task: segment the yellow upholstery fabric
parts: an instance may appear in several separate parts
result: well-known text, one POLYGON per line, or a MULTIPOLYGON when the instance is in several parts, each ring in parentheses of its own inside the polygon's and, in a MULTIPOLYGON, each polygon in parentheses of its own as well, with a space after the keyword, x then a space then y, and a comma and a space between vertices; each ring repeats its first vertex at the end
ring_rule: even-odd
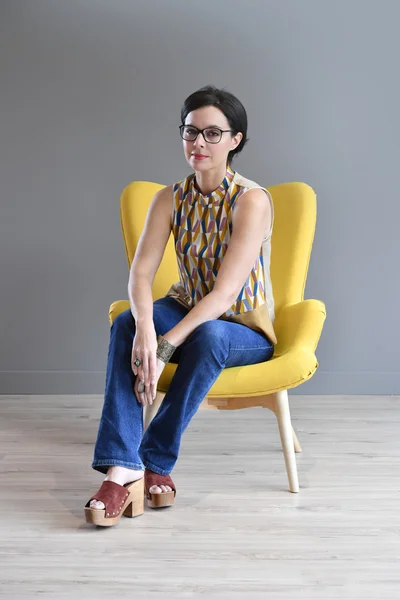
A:
MULTIPOLYGON (((209 391, 208 397, 225 398, 261 396, 292 388, 311 378, 318 367, 315 351, 321 334, 326 315, 325 304, 318 300, 304 300, 304 292, 316 221, 316 195, 311 187, 303 183, 286 183, 268 187, 274 202, 275 220, 272 238, 271 273, 275 302, 276 319, 275 326, 278 341, 273 358, 265 363, 225 369, 209 391)), ((149 182, 132 182, 123 191, 120 204, 121 222, 128 262, 130 266, 142 230, 147 211, 153 196, 163 186, 149 182)), ((171 285, 179 279, 172 233, 153 284, 153 300, 163 297, 171 285)), ((159 391, 166 392, 177 366, 169 362, 164 370, 158 384, 159 391)), ((117 301, 111 305, 109 313, 110 324, 123 311, 129 309, 129 301, 117 301)))

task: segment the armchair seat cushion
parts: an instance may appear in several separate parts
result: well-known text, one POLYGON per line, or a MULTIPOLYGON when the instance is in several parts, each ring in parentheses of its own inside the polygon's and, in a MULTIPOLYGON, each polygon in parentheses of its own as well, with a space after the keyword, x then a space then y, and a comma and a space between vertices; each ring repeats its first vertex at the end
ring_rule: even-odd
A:
MULTIPOLYGON (((278 314, 275 323, 278 341, 273 357, 269 361, 252 365, 228 368, 224 369, 219 377, 210 390, 208 397, 225 398, 256 396, 262 396, 296 387, 312 377, 318 367, 318 363, 315 352, 322 330, 325 318, 325 304, 318 300, 307 300, 294 304, 285 306, 278 314)), ((158 390, 166 393, 176 369, 177 365, 173 363, 167 363, 158 383, 158 390)), ((129 309, 129 301, 117 301, 110 306, 109 317, 111 322, 123 311, 129 309)))
MULTIPOLYGON (((318 366, 317 360, 314 353, 305 349, 299 348, 281 356, 275 357, 264 363, 228 368, 224 369, 208 393, 208 397, 232 398, 236 397, 263 396, 279 391, 296 387, 312 377, 318 366)), ((159 391, 166 393, 176 369, 177 365, 169 362, 161 375, 158 385, 159 391)))

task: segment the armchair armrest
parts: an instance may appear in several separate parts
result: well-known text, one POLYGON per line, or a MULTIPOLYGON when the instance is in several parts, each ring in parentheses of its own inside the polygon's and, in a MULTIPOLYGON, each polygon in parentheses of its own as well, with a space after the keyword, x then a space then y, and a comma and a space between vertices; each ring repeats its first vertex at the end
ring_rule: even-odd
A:
POLYGON ((297 303, 284 306, 279 312, 276 318, 274 326, 276 333, 278 342, 275 348, 274 356, 280 356, 285 354, 291 350, 301 348, 310 351, 314 353, 321 335, 322 330, 326 315, 326 311, 325 304, 321 301, 313 299, 309 299, 297 303))
POLYGON ((119 300, 112 303, 109 309, 109 315, 108 313, 110 325, 112 325, 113 322, 118 315, 127 310, 130 309, 130 304, 128 300, 119 300))

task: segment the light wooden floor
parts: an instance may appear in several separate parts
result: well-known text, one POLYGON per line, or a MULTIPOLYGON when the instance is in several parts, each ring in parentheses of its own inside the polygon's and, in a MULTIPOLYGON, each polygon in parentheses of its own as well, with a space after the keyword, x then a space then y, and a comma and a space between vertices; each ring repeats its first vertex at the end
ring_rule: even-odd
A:
POLYGON ((90 463, 101 407, 101 398, 92 396, 0 397, 0 473, 0 597, 10 599, 50 598, 97 599, 226 599, 385 599, 400 598, 400 477, 399 416, 400 397, 291 397, 292 419, 304 452, 297 456, 300 484, 300 494, 287 492, 287 479, 274 415, 262 408, 225 412, 199 410, 183 437, 180 458, 172 475, 178 489, 175 507, 157 512, 148 509, 137 519, 123 519, 116 528, 97 529, 84 523, 82 506, 101 483, 101 475, 91 470, 90 463))

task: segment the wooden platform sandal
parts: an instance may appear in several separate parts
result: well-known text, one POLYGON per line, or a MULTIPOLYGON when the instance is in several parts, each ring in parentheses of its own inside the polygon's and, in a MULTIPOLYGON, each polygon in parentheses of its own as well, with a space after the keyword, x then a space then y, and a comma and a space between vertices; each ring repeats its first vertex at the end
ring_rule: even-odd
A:
POLYGON ((97 493, 91 497, 84 508, 85 512, 86 522, 100 526, 111 526, 116 524, 120 520, 121 516, 132 517, 141 516, 144 512, 144 479, 143 477, 138 480, 127 484, 123 486, 111 481, 104 481, 97 493), (106 509, 95 509, 90 507, 90 502, 95 499, 104 503, 106 509))
POLYGON ((150 508, 159 508, 172 506, 174 503, 174 499, 176 495, 176 489, 170 475, 161 475, 146 468, 144 475, 144 484, 147 501, 150 508), (155 485, 157 486, 164 485, 172 488, 172 492, 151 493, 149 492, 150 488, 155 485))

